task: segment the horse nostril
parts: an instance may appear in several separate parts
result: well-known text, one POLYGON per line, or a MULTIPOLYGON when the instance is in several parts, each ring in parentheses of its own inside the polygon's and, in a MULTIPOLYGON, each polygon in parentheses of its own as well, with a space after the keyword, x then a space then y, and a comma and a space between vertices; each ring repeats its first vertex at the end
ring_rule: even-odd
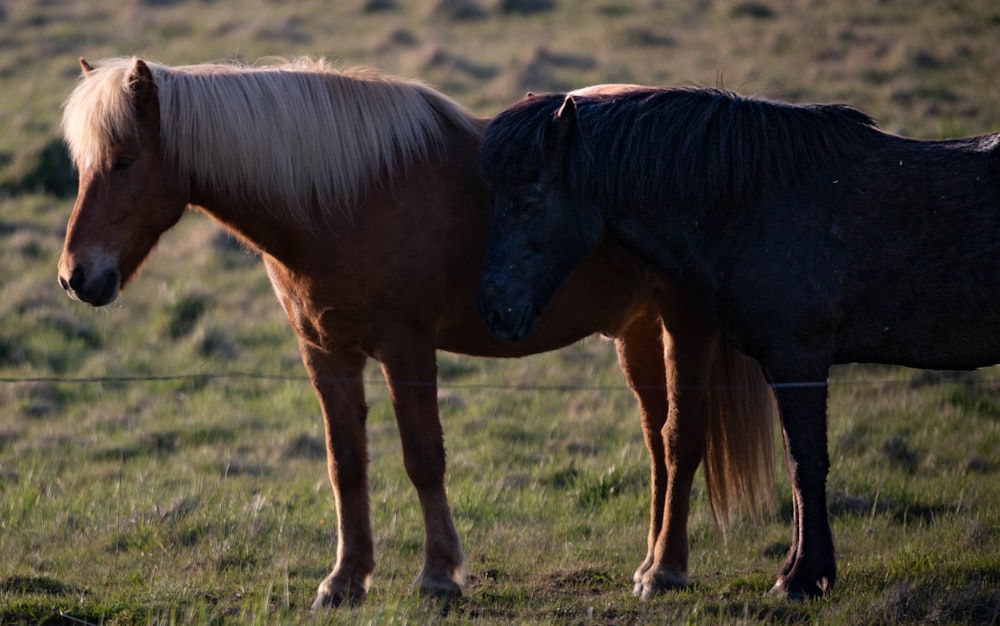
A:
POLYGON ((61 276, 58 277, 58 282, 61 287, 62 288, 67 291, 69 290, 69 285, 67 281, 61 276))
POLYGON ((480 317, 492 334, 504 328, 505 324, 503 314, 496 308, 488 305, 481 299, 479 302, 479 313, 480 317))
POLYGON ((502 327, 503 321, 501 313, 495 309, 491 309, 485 313, 485 322, 492 332, 502 327))
MULTIPOLYGON (((86 273, 81 266, 77 266, 72 273, 68 285, 69 289, 73 291, 80 291, 84 287, 86 280, 86 273)), ((67 288, 65 284, 63 288, 67 288)))

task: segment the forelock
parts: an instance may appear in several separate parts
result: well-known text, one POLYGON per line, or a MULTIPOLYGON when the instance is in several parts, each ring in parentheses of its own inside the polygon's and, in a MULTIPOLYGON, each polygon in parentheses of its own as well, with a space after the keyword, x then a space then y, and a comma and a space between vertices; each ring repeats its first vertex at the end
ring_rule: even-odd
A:
POLYGON ((111 156, 112 146, 137 132, 137 127, 130 84, 135 58, 118 58, 102 61, 79 82, 63 105, 62 129, 71 159, 78 169, 91 162, 106 162, 111 156))
POLYGON ((546 128, 564 99, 563 93, 537 96, 531 96, 515 104, 495 117, 486 128, 480 152, 480 161, 482 172, 487 182, 492 185, 506 186, 532 178, 540 168, 544 159, 545 137, 546 128))

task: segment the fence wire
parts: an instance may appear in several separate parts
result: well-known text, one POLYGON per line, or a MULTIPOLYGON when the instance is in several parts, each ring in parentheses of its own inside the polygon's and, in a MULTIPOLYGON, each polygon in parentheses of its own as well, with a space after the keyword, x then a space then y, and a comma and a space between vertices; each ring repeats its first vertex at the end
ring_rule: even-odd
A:
MULTIPOLYGON (((229 371, 215 372, 138 375, 72 376, 0 376, 0 384, 12 385, 43 384, 133 384, 183 381, 200 382, 220 380, 293 381, 307 383, 311 381, 306 374, 283 374, 263 372, 229 371)), ((958 384, 969 386, 1000 386, 1000 375, 984 378, 975 376, 977 371, 920 370, 930 375, 919 379, 901 377, 893 378, 837 379, 776 383, 769 384, 772 389, 805 389, 809 388, 903 386, 924 387, 933 385, 958 384)), ((432 380, 394 380, 394 386, 435 387, 439 389, 543 392, 614 391, 632 391, 624 382, 614 385, 534 383, 515 383, 465 382, 436 379, 432 380)), ((357 382, 354 378, 323 377, 320 382, 330 384, 353 384, 357 382)), ((713 391, 730 391, 750 388, 745 386, 696 387, 713 391)), ((385 385, 385 379, 368 377, 361 380, 365 386, 385 385)), ((639 388, 668 388, 664 385, 648 385, 639 388)), ((692 389, 696 388, 682 385, 679 389, 692 389)))

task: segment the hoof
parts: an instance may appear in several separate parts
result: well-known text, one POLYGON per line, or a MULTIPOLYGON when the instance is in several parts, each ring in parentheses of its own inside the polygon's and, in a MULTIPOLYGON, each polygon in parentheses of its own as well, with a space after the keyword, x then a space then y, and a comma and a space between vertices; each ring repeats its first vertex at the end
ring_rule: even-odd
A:
POLYGON ((364 600, 364 596, 355 596, 342 593, 328 594, 319 593, 311 606, 310 612, 315 613, 325 609, 338 608, 344 605, 351 607, 361 604, 364 600))
POLYGON ((352 586, 348 584, 339 584, 330 580, 325 580, 319 587, 316 598, 311 607, 310 612, 314 614, 318 611, 330 608, 337 608, 343 606, 353 607, 363 603, 368 591, 365 587, 352 586))
POLYGON ((450 585, 440 585, 431 587, 423 586, 418 589, 417 594, 421 601, 430 603, 437 611, 440 618, 447 617, 454 606, 458 602, 463 598, 463 591, 459 585, 453 583, 450 585))
POLYGON ((800 587, 791 584, 786 580, 779 579, 769 591, 768 594, 796 602, 802 602, 827 596, 831 592, 832 587, 829 583, 827 578, 821 578, 812 585, 808 585, 800 587))
POLYGON ((788 591, 783 588, 780 583, 777 583, 768 591, 768 595, 770 595, 796 602, 803 602, 810 598, 808 595, 801 591, 793 592, 788 591))
POLYGON ((633 589, 633 594, 643 600, 648 600, 657 595, 670 591, 686 589, 690 587, 690 583, 686 576, 678 572, 656 572, 649 570, 636 580, 633 589))
POLYGON ((426 565, 414 582, 413 585, 419 597, 450 601, 463 596, 463 584, 465 580, 464 570, 460 561, 457 565, 441 566, 431 568, 426 565))
POLYGON ((435 580, 429 580, 425 579, 417 585, 417 592, 420 598, 425 598, 449 603, 463 596, 463 589, 458 583, 451 579, 435 580))

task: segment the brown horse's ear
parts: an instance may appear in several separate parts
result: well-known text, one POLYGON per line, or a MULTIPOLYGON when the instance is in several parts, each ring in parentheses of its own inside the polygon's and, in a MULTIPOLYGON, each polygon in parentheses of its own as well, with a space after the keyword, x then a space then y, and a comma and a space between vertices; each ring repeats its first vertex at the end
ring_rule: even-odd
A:
POLYGON ((146 63, 140 59, 136 60, 129 79, 129 84, 134 96, 135 105, 138 111, 144 111, 148 110, 150 104, 157 104, 157 92, 155 82, 151 71, 146 63))
POLYGON ((554 123, 554 134, 552 148, 557 151, 561 152, 567 149, 576 131, 577 119, 577 106, 575 100, 572 95, 567 95, 562 105, 555 116, 554 123))
POLYGON ((94 70, 93 66, 92 66, 82 57, 79 58, 79 63, 85 77, 89 76, 94 70))

